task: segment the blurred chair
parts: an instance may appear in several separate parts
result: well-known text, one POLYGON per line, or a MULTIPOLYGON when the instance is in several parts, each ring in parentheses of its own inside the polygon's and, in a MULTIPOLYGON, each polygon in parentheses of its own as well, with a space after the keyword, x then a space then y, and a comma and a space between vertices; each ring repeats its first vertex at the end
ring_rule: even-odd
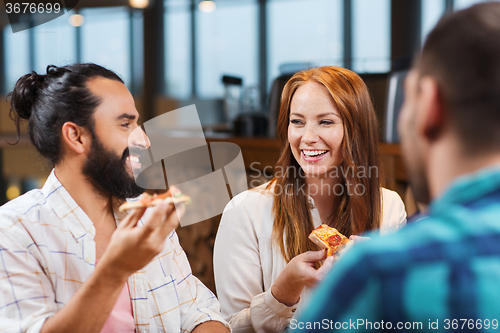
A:
POLYGON ((279 66, 280 75, 273 82, 269 96, 269 111, 268 132, 270 137, 275 137, 275 133, 280 109, 281 94, 285 85, 296 72, 309 69, 315 67, 312 63, 286 63, 279 66))
POLYGON ((384 141, 388 143, 399 143, 399 138, 397 130, 397 121, 404 99, 404 81, 408 73, 407 69, 400 71, 395 71, 390 74, 387 92, 387 97, 385 121, 386 124, 385 129, 384 137, 384 141))
POLYGON ((275 79, 272 86, 269 99, 269 124, 268 133, 270 137, 275 137, 275 133, 277 124, 277 120, 279 115, 280 107, 281 94, 285 85, 290 79, 294 73, 290 73, 286 74, 282 74, 275 79))

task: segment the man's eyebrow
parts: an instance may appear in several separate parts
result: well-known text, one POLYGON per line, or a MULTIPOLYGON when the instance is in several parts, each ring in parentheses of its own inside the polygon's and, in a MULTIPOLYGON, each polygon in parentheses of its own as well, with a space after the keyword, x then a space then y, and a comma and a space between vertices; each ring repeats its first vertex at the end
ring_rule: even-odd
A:
POLYGON ((136 119, 136 116, 132 114, 124 113, 120 115, 115 119, 118 120, 125 119, 132 120, 136 119))

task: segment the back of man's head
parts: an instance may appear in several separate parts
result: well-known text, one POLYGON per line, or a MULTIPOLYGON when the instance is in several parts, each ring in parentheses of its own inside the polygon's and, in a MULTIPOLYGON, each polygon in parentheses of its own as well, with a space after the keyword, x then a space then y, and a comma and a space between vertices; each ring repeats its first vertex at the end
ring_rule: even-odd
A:
POLYGON ((98 97, 92 94, 86 83, 91 79, 100 77, 123 82, 115 73, 98 65, 89 63, 90 64, 77 64, 60 67, 49 65, 46 74, 38 74, 34 72, 22 76, 17 82, 13 91, 9 94, 11 106, 10 115, 15 122, 19 134, 19 126, 22 119, 28 120, 28 132, 32 142, 40 154, 50 160, 53 164, 57 164, 62 158, 61 139, 61 130, 64 123, 72 122, 93 132, 94 121, 93 114, 100 101, 98 97))
POLYGON ((488 152, 500 149, 500 3, 493 2, 476 5, 470 8, 452 14, 443 18, 427 37, 422 53, 416 67, 420 75, 429 75, 435 78, 441 90, 450 120, 460 136, 466 152, 470 154, 488 152))

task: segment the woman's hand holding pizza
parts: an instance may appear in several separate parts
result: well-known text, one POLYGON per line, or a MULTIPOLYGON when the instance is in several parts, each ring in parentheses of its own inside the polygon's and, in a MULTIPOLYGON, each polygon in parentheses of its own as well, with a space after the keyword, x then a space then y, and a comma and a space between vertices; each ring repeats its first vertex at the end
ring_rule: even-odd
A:
POLYGON ((327 250, 321 250, 319 251, 309 251, 301 254, 295 257, 287 264, 274 283, 271 288, 271 292, 275 299, 288 306, 292 306, 298 302, 302 291, 306 286, 311 287, 323 279, 323 278, 331 268, 334 260, 333 256, 327 258, 327 250), (315 263, 322 260, 325 260, 323 264, 319 269, 315 269, 315 263))

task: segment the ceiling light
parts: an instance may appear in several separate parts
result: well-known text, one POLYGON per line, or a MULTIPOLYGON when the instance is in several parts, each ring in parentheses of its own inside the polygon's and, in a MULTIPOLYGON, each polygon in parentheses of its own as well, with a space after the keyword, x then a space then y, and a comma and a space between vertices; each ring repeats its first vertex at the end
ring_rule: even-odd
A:
POLYGON ((13 185, 11 186, 9 186, 6 192, 6 194, 7 200, 11 200, 19 196, 20 194, 20 190, 19 186, 13 185))
POLYGON ((79 27, 83 25, 85 20, 83 16, 79 14, 74 14, 69 17, 69 21, 72 26, 79 27))
POLYGON ((216 7, 216 5, 214 1, 206 0, 205 1, 201 1, 199 4, 199 10, 203 12, 211 12, 215 11, 216 7))
POLYGON ((131 7, 136 8, 142 9, 146 8, 149 4, 149 0, 129 0, 129 3, 131 7))

